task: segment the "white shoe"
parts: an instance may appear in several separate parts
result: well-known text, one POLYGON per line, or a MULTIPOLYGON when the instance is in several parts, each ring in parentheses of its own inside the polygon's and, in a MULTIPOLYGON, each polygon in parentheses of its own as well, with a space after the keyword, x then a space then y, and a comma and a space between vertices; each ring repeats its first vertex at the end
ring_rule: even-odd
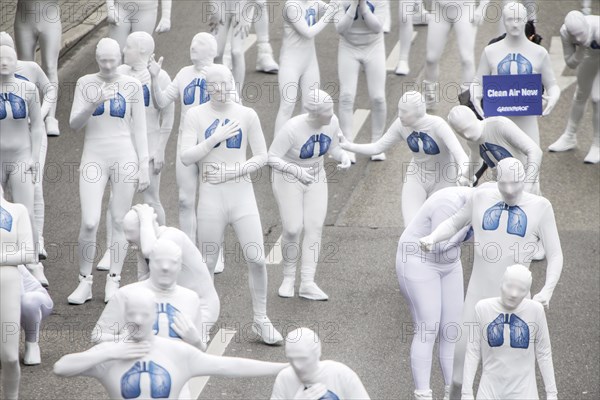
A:
POLYGON ((592 145, 589 151, 584 160, 584 163, 591 164, 598 164, 600 161, 600 146, 598 145, 592 145))
POLYGON ((47 116, 45 120, 45 122, 46 132, 47 136, 59 136, 60 134, 58 121, 57 119, 53 117, 47 116))
POLYGON ((299 296, 310 300, 321 301, 328 300, 328 295, 320 289, 314 281, 308 282, 301 282, 299 290, 299 296))
POLYGON ((278 295, 281 297, 286 298, 290 298, 294 297, 295 287, 295 278, 293 277, 284 277, 283 281, 278 291, 278 295))
POLYGON ((371 161, 384 161, 386 160, 386 156, 385 153, 382 152, 382 153, 371 156, 371 161))
POLYGON ((45 249, 44 243, 44 239, 42 235, 39 235, 38 240, 38 258, 41 262, 42 261, 47 259, 47 252, 45 249))
POLYGON ((96 268, 99 271, 108 271, 110 270, 110 266, 111 256, 110 249, 107 249, 104 254, 102 258, 97 265, 96 268))
POLYGON ((87 301, 92 299, 92 292, 93 276, 89 275, 85 277, 79 275, 79 285, 75 290, 68 298, 68 304, 79 305, 83 304, 87 301))
POLYGON ((119 288, 120 286, 120 281, 121 277, 120 275, 116 275, 112 276, 110 273, 106 278, 105 293, 105 298, 104 300, 106 304, 111 298, 112 298, 119 288))
POLYGON ((36 342, 29 342, 25 341, 24 365, 36 365, 41 364, 41 357, 39 344, 36 342))
POLYGON ((257 45, 258 49, 256 67, 256 71, 272 74, 278 73, 279 67, 278 63, 274 60, 273 53, 272 49, 269 43, 261 43, 257 45))
POLYGON ((414 392, 414 396, 415 400, 433 400, 432 394, 432 390, 428 389, 430 390, 415 390, 414 392))
POLYGON ((417 13, 412 16, 412 21, 414 26, 419 26, 428 25, 429 20, 431 13, 425 10, 421 9, 421 13, 417 13))
POLYGON ((573 149, 577 146, 577 139, 576 135, 570 132, 565 132, 553 143, 548 147, 548 151, 553 152, 561 152, 573 149))
POLYGON ((396 68, 395 73, 397 75, 404 76, 409 74, 410 72, 410 68, 408 62, 403 60, 400 60, 396 68))
POLYGON ((346 153, 347 153, 350 160, 352 164, 355 164, 356 162, 356 156, 354 152, 346 151, 346 153))
POLYGON ((26 264, 26 267, 29 271, 40 283, 43 287, 47 288, 49 285, 49 283, 44 273, 44 268, 43 263, 39 262, 36 264, 26 264))
POLYGON ((283 341, 283 337, 275 328, 272 324, 270 320, 267 316, 261 317, 256 317, 255 315, 254 320, 252 327, 253 332, 259 336, 264 343, 271 345, 278 343, 283 341))

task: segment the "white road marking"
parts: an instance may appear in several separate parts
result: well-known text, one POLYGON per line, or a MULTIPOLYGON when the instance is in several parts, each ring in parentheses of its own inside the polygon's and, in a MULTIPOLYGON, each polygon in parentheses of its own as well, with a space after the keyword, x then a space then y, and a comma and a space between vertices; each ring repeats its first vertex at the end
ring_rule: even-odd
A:
POLYGON ((283 237, 279 236, 278 240, 275 242, 268 255, 266 261, 267 264, 272 265, 278 265, 283 260, 282 255, 281 242, 282 238, 283 237))
POLYGON ((257 39, 257 35, 255 34, 249 34, 249 36, 245 39, 244 44, 244 51, 246 51, 256 43, 257 39))
POLYGON ((576 76, 563 76, 563 73, 566 66, 563 55, 561 39, 559 36, 552 36, 549 52, 549 55, 555 75, 558 84, 562 92, 566 89, 576 81, 576 76))
MULTIPOLYGON (((399 46, 400 46, 399 42, 396 42, 396 44, 392 50, 386 61, 386 67, 387 71, 395 71, 397 65, 399 60, 399 46)), ((417 31, 413 31, 412 41, 414 42, 415 39, 417 35, 417 31)))

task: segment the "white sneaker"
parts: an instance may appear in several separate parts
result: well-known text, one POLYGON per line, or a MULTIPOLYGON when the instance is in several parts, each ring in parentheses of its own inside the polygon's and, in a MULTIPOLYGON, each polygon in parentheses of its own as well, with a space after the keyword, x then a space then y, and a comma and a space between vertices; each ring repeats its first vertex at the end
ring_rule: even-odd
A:
POLYGON ((36 342, 29 342, 25 341, 24 365, 36 365, 41 364, 41 357, 39 344, 36 342))
POLYGON ((120 275, 116 275, 112 276, 111 274, 108 274, 106 278, 105 293, 105 300, 104 298, 105 304, 106 303, 112 298, 119 288, 120 286, 120 281, 121 277, 120 275))
POLYGON ((320 289, 314 281, 309 282, 301 282, 299 290, 299 296, 310 300, 321 301, 328 300, 328 295, 320 289))
POLYGON ((382 153, 375 155, 371 156, 371 161, 384 161, 386 160, 386 156, 385 153, 382 152, 382 153))
POLYGON ((408 62, 403 60, 400 60, 396 68, 395 73, 397 75, 404 76, 409 74, 410 72, 410 68, 408 62))
POLYGON ((58 121, 56 118, 48 116, 47 118, 46 116, 45 122, 46 132, 47 136, 59 136, 60 134, 58 121))
POLYGON ((39 235, 38 238, 38 258, 41 262, 42 261, 47 259, 47 252, 45 249, 44 243, 44 239, 42 235, 39 235))
POLYGON ((273 53, 272 49, 269 43, 261 43, 257 45, 258 49, 256 67, 256 71, 272 74, 278 73, 279 67, 278 63, 274 60, 273 53))
POLYGON ((415 390, 414 392, 414 396, 415 400, 433 400, 432 394, 432 390, 428 389, 430 390, 415 390))
POLYGON ((589 151, 584 160, 584 163, 591 164, 598 164, 600 161, 600 146, 598 145, 592 145, 589 151))
POLYGON ((352 164, 355 164, 356 162, 356 156, 354 152, 346 151, 346 153, 347 153, 352 164))
POLYGON ((87 301, 92 299, 92 293, 93 275, 89 275, 85 277, 79 275, 79 285, 75 290, 68 298, 68 304, 79 305, 83 304, 87 301))
POLYGON ((431 14, 430 12, 423 9, 421 9, 421 12, 412 15, 412 21, 414 26, 419 26, 428 25, 429 19, 431 14))
POLYGON ((97 265, 96 268, 99 271, 108 271, 110 270, 110 266, 111 256, 110 249, 107 249, 104 254, 102 258, 97 265))
POLYGON ((44 273, 44 268, 43 263, 39 262, 36 264, 26 264, 26 267, 33 276, 39 281, 42 286, 46 288, 49 287, 49 283, 44 273))
POLYGON ((267 316, 261 317, 256 317, 255 315, 254 320, 252 327, 253 332, 259 336, 264 343, 271 345, 278 343, 283 341, 283 337, 275 328, 267 316))
POLYGON ((577 146, 577 139, 576 135, 570 132, 565 132, 553 143, 548 147, 548 151, 553 152, 561 152, 573 149, 577 146))
POLYGON ((284 277, 283 281, 278 291, 279 296, 285 298, 290 298, 294 297, 295 285, 295 278, 293 277, 284 277))

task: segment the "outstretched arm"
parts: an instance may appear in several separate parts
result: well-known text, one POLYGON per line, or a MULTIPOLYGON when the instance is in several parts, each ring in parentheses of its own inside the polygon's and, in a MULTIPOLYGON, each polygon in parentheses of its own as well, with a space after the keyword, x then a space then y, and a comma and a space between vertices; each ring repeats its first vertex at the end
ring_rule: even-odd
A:
POLYGON ((156 106, 162 109, 166 107, 175 101, 179 96, 178 82, 179 74, 175 78, 166 88, 162 87, 160 78, 163 59, 161 56, 157 62, 154 58, 154 54, 149 59, 148 67, 151 77, 151 85, 152 93, 156 106))
POLYGON ((377 142, 366 144, 358 144, 347 141, 342 137, 339 138, 342 149, 360 154, 367 155, 367 156, 379 154, 385 151, 394 144, 403 140, 401 133, 402 126, 399 119, 396 119, 387 131, 377 142))
POLYGON ((289 365, 285 363, 277 363, 254 360, 242 358, 217 356, 203 353, 198 350, 190 350, 188 358, 188 369, 191 376, 211 376, 234 377, 255 377, 276 375, 283 369, 289 365))

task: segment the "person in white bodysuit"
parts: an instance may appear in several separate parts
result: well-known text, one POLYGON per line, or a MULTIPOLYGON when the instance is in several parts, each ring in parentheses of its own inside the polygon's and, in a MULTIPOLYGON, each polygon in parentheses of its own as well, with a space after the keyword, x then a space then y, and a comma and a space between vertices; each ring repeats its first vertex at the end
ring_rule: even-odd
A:
POLYGON ((281 371, 276 378, 270 400, 306 400, 310 399, 333 400, 369 400, 370 398, 359 377, 354 371, 344 364, 331 360, 321 360, 321 341, 315 332, 307 328, 300 328, 290 332, 286 338, 285 353, 290 365, 281 371))
POLYGON ((283 227, 282 238, 283 272, 284 278, 278 292, 280 297, 293 297, 297 262, 301 258, 301 282, 298 296, 313 300, 327 300, 328 296, 314 282, 323 227, 327 211, 328 197, 328 187, 324 165, 324 157, 328 152, 339 162, 338 169, 348 169, 351 165, 351 161, 347 153, 339 147, 338 136, 342 134, 338 121, 333 112, 333 99, 326 93, 320 90, 311 93, 306 105, 308 113, 294 117, 284 124, 280 132, 276 132, 275 138, 269 150, 269 164, 272 168, 272 181, 273 191, 280 213, 283 227), (300 237, 304 231, 304 238, 300 247, 300 237))
POLYGON ((560 31, 565 62, 570 68, 576 68, 577 74, 577 87, 574 97, 566 129, 559 139, 548 147, 548 151, 557 152, 569 150, 577 147, 577 130, 584 113, 588 98, 591 98, 593 114, 592 118, 593 134, 592 144, 584 160, 585 163, 596 164, 600 162, 600 15, 584 15, 578 11, 571 11, 567 15, 560 31))
POLYGON ((106 0, 107 12, 107 19, 109 26, 109 37, 117 41, 121 49, 124 49, 128 35, 137 31, 143 31, 149 34, 155 32, 159 33, 168 32, 171 28, 171 10, 172 0, 160 0, 161 6, 161 18, 157 25, 156 21, 158 14, 158 6, 159 0, 106 0))
POLYGON ((394 144, 405 140, 413 154, 405 176, 402 192, 402 213, 405 225, 408 225, 427 198, 436 191, 444 187, 455 186, 459 183, 464 186, 469 182, 468 173, 468 158, 456 136, 445 120, 437 116, 426 114, 425 98, 418 92, 411 91, 403 94, 398 104, 398 116, 381 139, 374 143, 368 144, 356 144, 345 141, 341 138, 341 147, 346 150, 366 155, 380 154, 394 144))
POLYGON ((105 287, 105 301, 109 300, 119 286, 121 271, 126 253, 127 243, 123 231, 123 217, 130 208, 137 184, 138 191, 143 191, 149 186, 148 167, 148 154, 146 120, 142 85, 136 78, 116 73, 121 57, 121 51, 117 42, 113 39, 106 38, 99 40, 96 50, 96 58, 99 68, 99 73, 86 75, 78 79, 70 116, 70 127, 76 131, 83 130, 85 134, 79 183, 81 207, 81 226, 79 234, 79 285, 68 298, 69 304, 82 304, 92 298, 92 265, 95 257, 97 229, 100 221, 103 194, 109 181, 112 193, 111 209, 112 223, 112 239, 116 244, 111 247, 110 268, 105 287))
MULTIPOLYGON (((149 57, 154 54, 154 41, 151 35, 145 32, 140 31, 131 33, 128 37, 123 51, 124 57, 124 63, 118 67, 117 72, 138 79, 142 84, 146 114, 146 120, 149 161, 149 174, 150 182, 149 186, 144 192, 144 202, 152 207, 157 214, 159 224, 165 225, 165 212, 160 201, 160 176, 164 163, 166 146, 172 130, 174 119, 174 104, 172 103, 162 109, 157 106, 151 94, 151 76, 148 70, 149 57)), ((106 224, 107 240, 106 251, 97 266, 97 270, 110 270, 110 249, 113 244, 111 238, 112 229, 110 208, 111 204, 110 199, 106 217, 106 224)), ((165 90, 172 81, 166 71, 161 70, 157 78, 161 90, 165 90)))
POLYGON ((471 109, 463 105, 453 107, 448 116, 448 123, 458 135, 465 139, 470 150, 470 164, 477 170, 484 163, 496 174, 496 164, 504 158, 511 157, 518 159, 526 168, 525 191, 540 195, 539 175, 543 153, 539 146, 511 120, 505 117, 491 117, 480 121, 471 109))
POLYGON ((123 222, 125 237, 132 244, 137 245, 138 281, 146 280, 150 276, 149 263, 149 258, 155 242, 159 239, 169 240, 175 243, 180 247, 182 254, 182 267, 178 277, 177 284, 195 292, 200 299, 202 308, 202 320, 207 326, 216 322, 219 316, 220 308, 220 301, 214 286, 212 278, 200 252, 194 243, 181 231, 175 228, 163 226, 159 226, 154 210, 146 204, 137 204, 125 216, 123 222))
POLYGON ((502 280, 500 296, 479 301, 475 307, 475 324, 472 337, 467 345, 462 392, 462 400, 473 400, 473 384, 480 361, 482 362, 482 374, 476 399, 539 399, 536 377, 536 360, 545 385, 546 399, 553 400, 558 399, 553 363, 549 331, 543 306, 537 302, 526 298, 530 291, 532 280, 531 271, 525 266, 517 264, 507 267, 502 280))
POLYGON ((474 49, 477 26, 483 22, 484 10, 489 0, 480 0, 478 7, 474 9, 474 2, 469 0, 433 0, 434 13, 429 19, 427 35, 427 46, 423 85, 428 110, 434 110, 440 100, 438 95, 439 89, 439 64, 451 29, 454 28, 457 39, 457 45, 461 60, 461 80, 460 84, 463 91, 468 89, 473 80, 475 73, 474 49))
POLYGON ((415 328, 415 333, 411 346, 411 364, 415 390, 414 394, 416 399, 433 399, 430 384, 433 351, 435 343, 439 340, 439 361, 447 391, 452 378, 452 363, 457 332, 450 325, 461 318, 463 303, 463 279, 460 244, 470 235, 469 227, 463 228, 448 241, 438 244, 433 252, 427 253, 421 251, 418 240, 422 237, 429 234, 442 222, 464 206, 474 189, 467 187, 450 187, 439 190, 427 199, 414 218, 406 227, 399 240, 396 258, 396 271, 402 294, 409 305, 415 328))
MULTIPOLYGON (((299 95, 303 95, 303 106, 310 91, 320 89, 320 74, 315 45, 315 38, 333 19, 337 12, 336 3, 327 4, 319 0, 286 0, 283 10, 283 34, 280 55, 280 69, 278 77, 280 100, 279 108, 275 123, 275 134, 280 131, 284 123, 291 118, 299 95)), ((301 113, 305 113, 302 106, 301 113)))
POLYGON ((42 118, 45 122, 46 134, 51 137, 60 135, 58 120, 56 118, 56 109, 58 98, 58 60, 61 47, 62 26, 60 5, 58 0, 18 0, 14 23, 15 45, 19 60, 35 62, 35 50, 39 44, 41 55, 42 67, 52 87, 51 91, 46 91, 48 106, 42 108, 42 118))
MULTIPOLYGON (((4 191, 0 185, 0 324, 4 338, 0 350, 0 362, 3 366, 0 371, 1 383, 5 398, 11 400, 18 399, 18 395, 20 379, 19 350, 21 309, 19 306, 21 298, 21 292, 20 275, 17 266, 23 264, 34 263, 37 258, 32 232, 32 227, 28 211, 22 204, 10 203, 4 199, 4 191)), ((0 62, 0 71, 3 69, 0 62)))
MULTIPOLYGON (((545 92, 544 99, 546 103, 542 116, 546 116, 550 114, 558 101, 560 94, 560 89, 556 81, 548 53, 544 47, 530 41, 525 34, 525 26, 527 22, 527 11, 521 3, 510 2, 503 8, 503 21, 507 34, 505 38, 484 48, 471 90, 471 100, 479 115, 484 117, 481 101, 483 94, 483 88, 482 84, 484 75, 514 75, 541 74, 545 92)), ((534 115, 527 116, 511 116, 511 120, 539 145, 538 117, 534 115)))
POLYGON ((269 38, 269 24, 270 20, 269 15, 269 7, 267 7, 267 0, 249 0, 255 4, 254 25, 257 37, 257 49, 256 70, 262 72, 273 74, 278 73, 279 67, 273 56, 273 52, 269 38))
MULTIPOLYGON (((8 46, 0 46, 0 165, 1 169, 0 184, 5 188, 10 186, 13 202, 22 204, 27 208, 32 226, 32 234, 37 247, 39 247, 38 232, 34 217, 34 195, 35 183, 39 178, 40 151, 44 130, 43 121, 41 117, 40 98, 38 91, 34 83, 16 77, 17 57, 15 50, 8 46)), ((38 264, 39 260, 36 256, 34 265, 38 264)))
POLYGON ((183 125, 181 148, 181 160, 184 165, 197 164, 202 174, 199 186, 199 199, 197 213, 199 248, 206 260, 209 270, 213 272, 217 262, 225 228, 231 224, 239 240, 249 270, 248 274, 254 314, 253 331, 259 335, 265 343, 272 344, 284 340, 278 331, 274 328, 266 314, 267 274, 262 229, 251 178, 252 173, 259 173, 268 160, 267 148, 258 116, 255 111, 236 102, 237 93, 233 84, 231 71, 226 66, 214 64, 206 69, 206 81, 211 100, 188 111, 183 125), (248 144, 254 156, 247 160, 246 155, 248 144))
MULTIPOLYGON (((364 68, 371 105, 371 141, 375 142, 382 136, 385 126, 387 109, 385 92, 386 72, 385 61, 386 57, 383 31, 384 13, 383 0, 337 0, 337 6, 338 12, 335 17, 336 30, 340 35, 338 54, 338 73, 340 85, 339 108, 339 121, 342 132, 346 138, 353 138, 353 108, 361 66, 364 68)), ((372 160, 380 161, 385 160, 385 153, 371 156, 372 160)))
POLYGON ((398 23, 399 37, 398 41, 399 47, 399 60, 394 74, 401 75, 407 75, 410 73, 409 60, 410 52, 412 44, 412 38, 414 30, 413 25, 413 17, 415 9, 415 0, 398 0, 398 23))
POLYGON ((41 363, 41 357, 39 345, 39 335, 42 320, 46 318, 52 313, 53 307, 53 302, 47 291, 33 275, 29 271, 23 264, 18 266, 21 279, 21 325, 24 329, 25 333, 25 342, 24 365, 36 365, 41 363))
MULTIPOLYGON (((56 86, 50 82, 43 70, 35 61, 24 61, 18 60, 15 75, 16 78, 25 80, 34 83, 38 88, 42 102, 41 108, 40 112, 42 116, 48 115, 50 109, 56 99, 56 86)), ((39 257, 43 261, 47 256, 45 248, 43 234, 45 218, 45 206, 42 187, 48 139, 46 135, 42 135, 41 140, 38 174, 38 178, 34 185, 34 222, 38 232, 39 257)), ((44 286, 48 286, 48 281, 44 274, 44 267, 41 262, 26 266, 30 271, 44 286)), ((0 46, 4 45, 15 48, 13 40, 7 32, 0 32, 0 46)))
POLYGON ((133 333, 124 340, 101 343, 84 352, 65 355, 54 364, 54 374, 64 377, 85 376, 96 378, 103 386, 111 399, 152 398, 178 399, 183 386, 194 376, 253 377, 275 375, 288 364, 265 362, 241 358, 216 356, 208 354, 181 341, 164 338, 153 334, 156 317, 156 302, 154 293, 146 288, 138 288, 124 297, 125 323, 129 326, 133 333))
POLYGON ((498 185, 476 190, 464 207, 437 227, 431 234, 420 239, 420 245, 424 251, 431 250, 434 244, 449 239, 464 227, 470 224, 474 231, 474 262, 463 309, 460 340, 456 344, 453 367, 452 387, 450 394, 451 399, 460 398, 464 357, 470 324, 474 319, 475 304, 482 299, 497 296, 499 292, 499 286, 506 267, 518 263, 529 266, 541 243, 546 252, 547 264, 545 286, 532 298, 547 307, 560 277, 563 265, 563 257, 552 205, 546 198, 524 192, 525 180, 525 170, 521 162, 514 158, 506 158, 498 162, 498 185))

